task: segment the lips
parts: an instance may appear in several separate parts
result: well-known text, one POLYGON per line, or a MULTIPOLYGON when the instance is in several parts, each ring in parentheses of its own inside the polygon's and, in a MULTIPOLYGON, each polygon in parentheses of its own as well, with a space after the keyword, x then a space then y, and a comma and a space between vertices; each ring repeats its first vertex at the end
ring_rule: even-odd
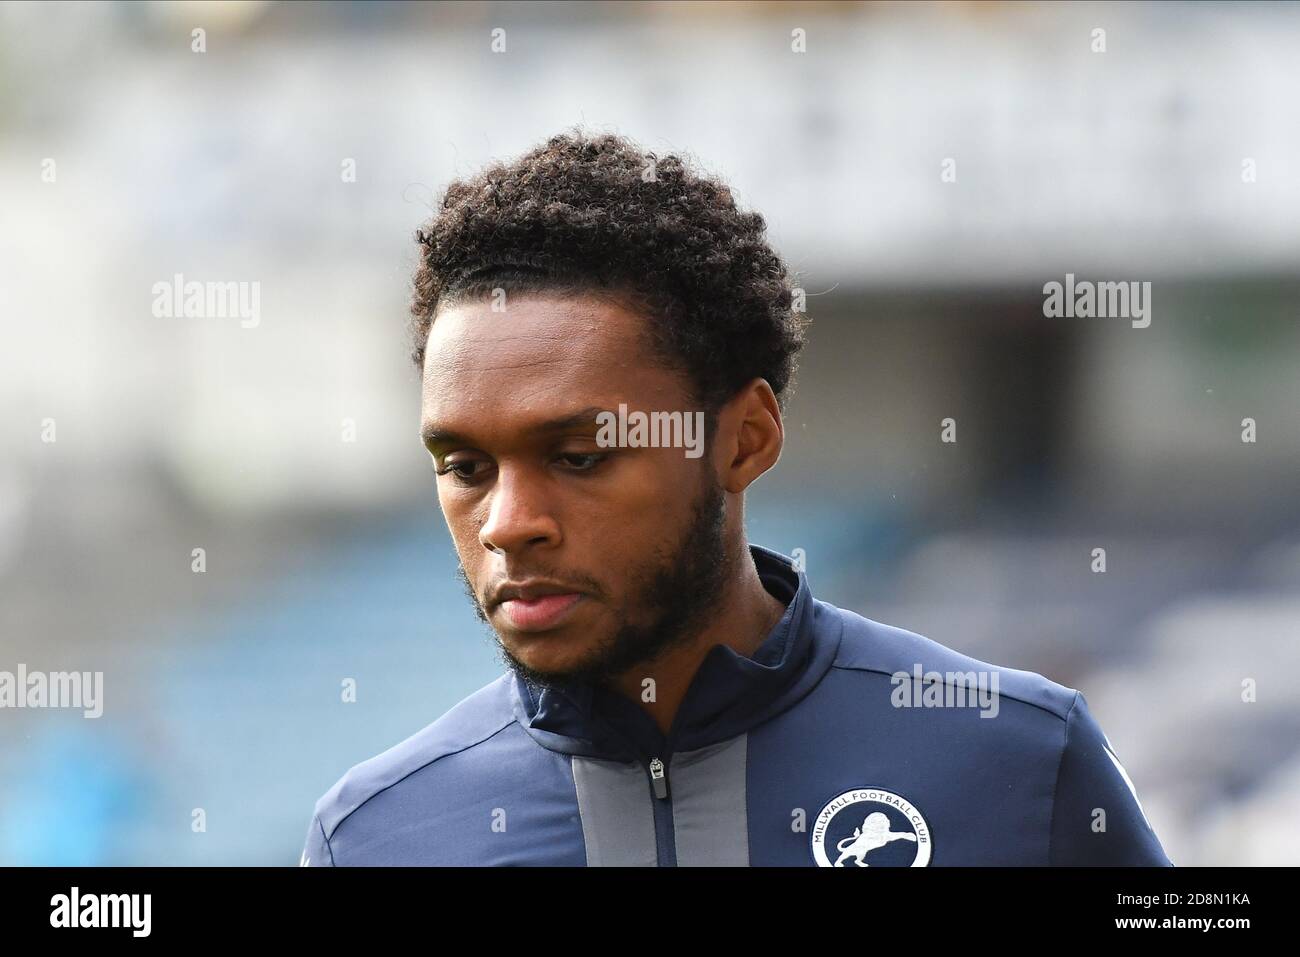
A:
POLYGON ((520 597, 508 598, 500 603, 500 607, 514 629, 521 631, 541 631, 558 626, 584 596, 579 593, 559 593, 540 595, 531 599, 520 597))

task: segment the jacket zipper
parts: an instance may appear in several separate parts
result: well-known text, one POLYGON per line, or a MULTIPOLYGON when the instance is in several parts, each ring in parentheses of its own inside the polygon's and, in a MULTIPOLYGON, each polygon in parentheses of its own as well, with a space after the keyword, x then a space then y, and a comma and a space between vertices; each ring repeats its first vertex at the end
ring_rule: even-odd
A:
POLYGON ((674 829, 672 815, 672 802, 669 790, 669 782, 666 763, 656 755, 647 764, 647 768, 652 796, 652 807, 656 837, 658 867, 677 867, 674 829))
MULTIPOLYGON (((662 745, 668 756, 667 761, 655 755, 641 762, 646 769, 649 779, 653 820, 656 844, 656 861, 658 867, 677 867, 675 835, 672 813, 672 801, 669 791, 668 766, 673 750, 673 738, 671 732, 662 745)), ((626 742, 631 743, 617 728, 605 721, 606 726, 626 742)))
POLYGON ((657 799, 666 799, 668 795, 667 779, 663 761, 659 757, 654 757, 649 764, 649 771, 654 794, 657 799))

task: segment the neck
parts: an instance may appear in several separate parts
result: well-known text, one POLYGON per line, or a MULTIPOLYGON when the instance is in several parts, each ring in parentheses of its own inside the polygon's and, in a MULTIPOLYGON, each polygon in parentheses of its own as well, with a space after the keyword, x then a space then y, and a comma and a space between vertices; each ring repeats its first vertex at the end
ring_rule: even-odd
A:
POLYGON ((752 656, 784 614, 786 607, 763 586, 748 548, 743 546, 743 560, 735 562, 736 574, 724 587, 712 619, 691 641, 677 645, 655 660, 639 665, 611 681, 610 687, 640 705, 652 717, 662 733, 667 734, 689 687, 704 658, 715 645, 723 645, 746 657, 752 656), (653 679, 653 700, 646 701, 647 692, 643 682, 648 677, 653 679))

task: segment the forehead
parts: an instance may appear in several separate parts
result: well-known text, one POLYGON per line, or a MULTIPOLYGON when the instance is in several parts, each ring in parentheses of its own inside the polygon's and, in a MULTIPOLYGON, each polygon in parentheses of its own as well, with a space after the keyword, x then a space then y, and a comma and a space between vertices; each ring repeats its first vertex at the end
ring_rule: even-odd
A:
POLYGON ((589 407, 615 408, 620 401, 646 408, 680 409, 686 381, 651 352, 645 316, 629 307, 595 297, 531 295, 508 299, 505 311, 493 311, 491 300, 461 303, 438 311, 426 347, 422 392, 423 427, 462 432, 479 432, 488 427, 526 429, 530 424, 589 407))

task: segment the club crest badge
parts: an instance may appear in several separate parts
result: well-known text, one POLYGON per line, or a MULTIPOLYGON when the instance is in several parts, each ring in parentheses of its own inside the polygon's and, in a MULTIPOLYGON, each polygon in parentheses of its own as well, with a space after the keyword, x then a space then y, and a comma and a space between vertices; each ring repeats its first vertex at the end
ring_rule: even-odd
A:
POLYGON ((811 830, 811 848, 814 861, 821 867, 877 866, 894 867, 925 867, 930 861, 933 845, 929 826, 917 808, 899 795, 877 788, 863 787, 844 792, 828 802, 818 815, 811 830))

